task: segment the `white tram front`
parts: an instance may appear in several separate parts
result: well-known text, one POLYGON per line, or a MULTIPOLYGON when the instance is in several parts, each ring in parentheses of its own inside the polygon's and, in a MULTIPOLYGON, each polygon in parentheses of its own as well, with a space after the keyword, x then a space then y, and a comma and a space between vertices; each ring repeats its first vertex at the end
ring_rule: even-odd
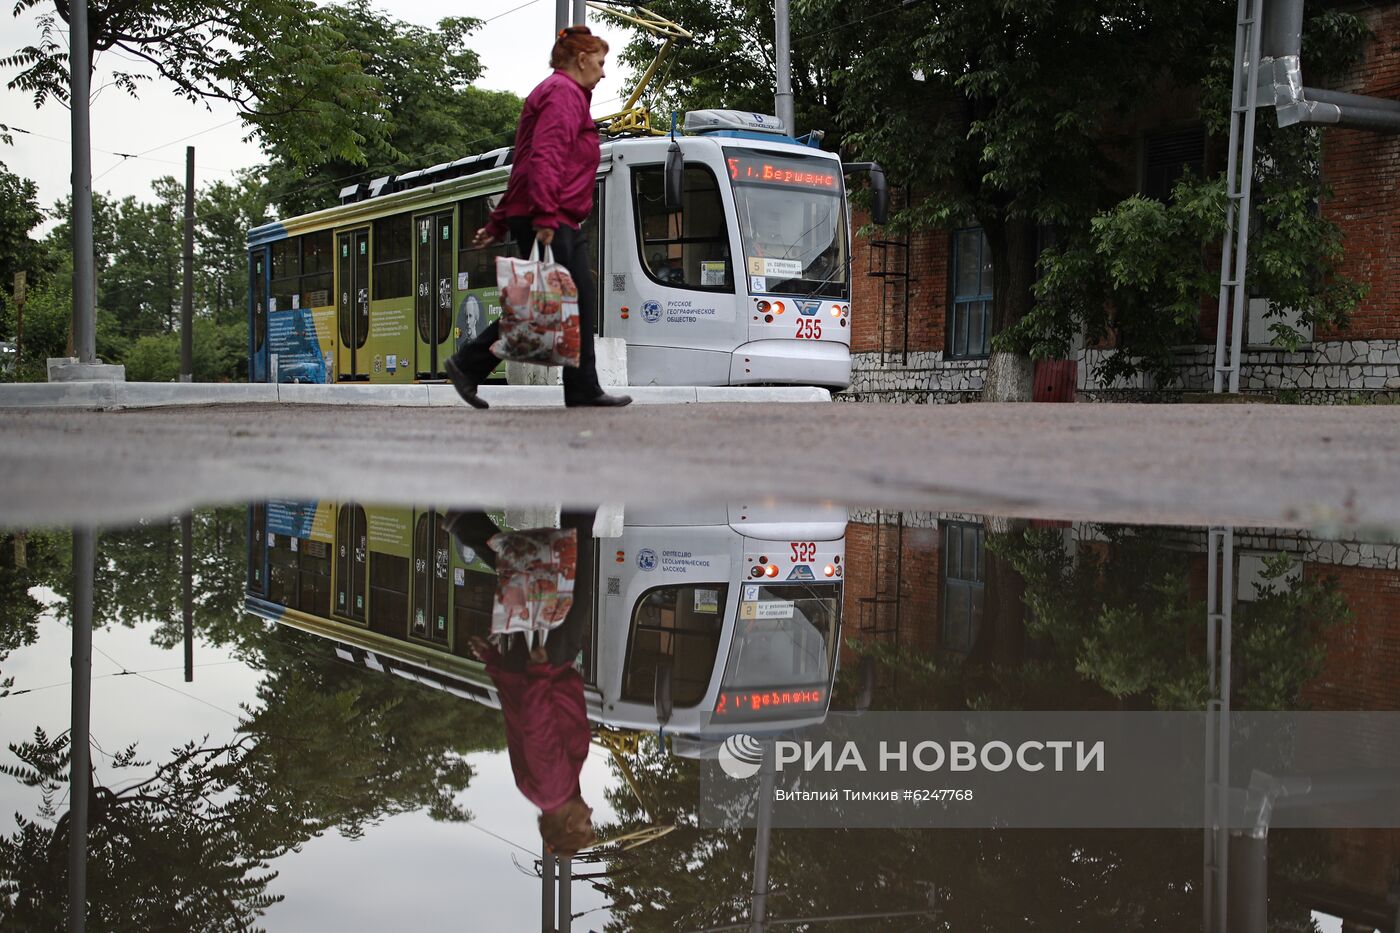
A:
POLYGON ((600 176, 600 270, 601 334, 625 339, 630 383, 637 385, 666 384, 713 385, 796 384, 845 388, 850 382, 851 289, 850 218, 840 157, 788 138, 769 116, 710 111, 687 114, 686 136, 614 140, 604 145, 600 176), (668 156, 681 180, 668 205, 666 186, 668 156))

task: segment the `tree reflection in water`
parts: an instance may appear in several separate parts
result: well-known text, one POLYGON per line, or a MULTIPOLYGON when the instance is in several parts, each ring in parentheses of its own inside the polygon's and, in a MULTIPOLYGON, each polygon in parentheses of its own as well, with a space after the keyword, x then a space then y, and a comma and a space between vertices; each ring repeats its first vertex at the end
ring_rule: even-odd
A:
MULTIPOLYGON (((465 755, 505 744, 495 711, 342 663, 321 640, 246 615, 242 609, 246 555, 246 510, 199 512, 195 522, 196 630, 201 639, 229 647, 264 676, 229 742, 192 741, 161 756, 132 745, 94 771, 89 814, 88 929, 113 930, 245 930, 283 895, 269 894, 275 859, 331 829, 352 839, 390 815, 423 810, 438 820, 465 821, 471 816, 456 800, 474 776, 465 755)), ((15 832, 0 839, 0 912, 5 930, 62 929, 66 919, 69 738, 37 731, 28 742, 13 745, 2 773, 42 792, 42 803, 34 817, 18 816, 15 832)), ((168 647, 180 642, 179 520, 103 535, 99 540, 96 618, 109 624, 152 625, 153 642, 168 647)), ((0 587, 27 595, 31 586, 47 586, 66 597, 65 534, 29 536, 30 569, 18 572, 11 558, 0 572, 0 587)), ((17 600, 0 617, 0 644, 8 650, 33 641, 44 606, 17 600)))

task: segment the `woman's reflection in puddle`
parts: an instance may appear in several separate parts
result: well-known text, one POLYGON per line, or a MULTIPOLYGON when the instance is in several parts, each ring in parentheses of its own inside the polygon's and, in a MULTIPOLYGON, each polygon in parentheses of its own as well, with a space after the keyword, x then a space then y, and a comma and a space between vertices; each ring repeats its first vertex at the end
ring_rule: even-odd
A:
MULTIPOLYGON (((531 647, 523 634, 470 638, 471 653, 486 664, 486 671, 496 686, 505 722, 509 756, 516 785, 523 795, 540 809, 539 830, 547 852, 569 858, 595 842, 591 808, 582 800, 579 776, 591 742, 582 677, 573 664, 582 649, 591 603, 591 588, 577 570, 591 567, 593 513, 564 513, 561 517, 561 529, 576 531, 578 548, 574 598, 567 615, 543 645, 531 647)), ((485 512, 466 512, 447 515, 448 529, 458 543, 474 552, 475 558, 496 570, 497 558, 488 541, 502 531, 485 512)))

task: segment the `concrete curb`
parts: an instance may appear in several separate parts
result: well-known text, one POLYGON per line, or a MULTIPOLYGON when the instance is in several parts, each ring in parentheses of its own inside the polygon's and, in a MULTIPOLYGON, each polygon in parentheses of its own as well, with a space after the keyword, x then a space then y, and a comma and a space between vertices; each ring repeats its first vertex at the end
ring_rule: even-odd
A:
MULTIPOLYGON (((423 407, 467 407, 449 384, 370 385, 149 383, 71 382, 67 383, 21 383, 0 385, 0 408, 65 408, 110 409, 222 404, 303 404, 423 407)), ((806 387, 730 387, 636 386, 609 388, 612 392, 630 394, 636 404, 741 403, 745 402, 790 403, 831 402, 831 393, 825 389, 806 387)), ((495 409, 564 407, 562 386, 485 385, 480 394, 495 409)))

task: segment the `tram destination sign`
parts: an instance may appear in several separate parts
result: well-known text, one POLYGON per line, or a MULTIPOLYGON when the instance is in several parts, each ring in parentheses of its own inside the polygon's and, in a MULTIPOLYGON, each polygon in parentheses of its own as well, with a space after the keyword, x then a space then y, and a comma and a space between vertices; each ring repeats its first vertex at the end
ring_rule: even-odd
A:
POLYGON ((741 155, 728 155, 727 161, 732 181, 737 184, 771 185, 785 187, 821 190, 834 192, 839 191, 839 173, 828 167, 833 164, 826 160, 782 159, 757 155, 751 156, 741 155))

